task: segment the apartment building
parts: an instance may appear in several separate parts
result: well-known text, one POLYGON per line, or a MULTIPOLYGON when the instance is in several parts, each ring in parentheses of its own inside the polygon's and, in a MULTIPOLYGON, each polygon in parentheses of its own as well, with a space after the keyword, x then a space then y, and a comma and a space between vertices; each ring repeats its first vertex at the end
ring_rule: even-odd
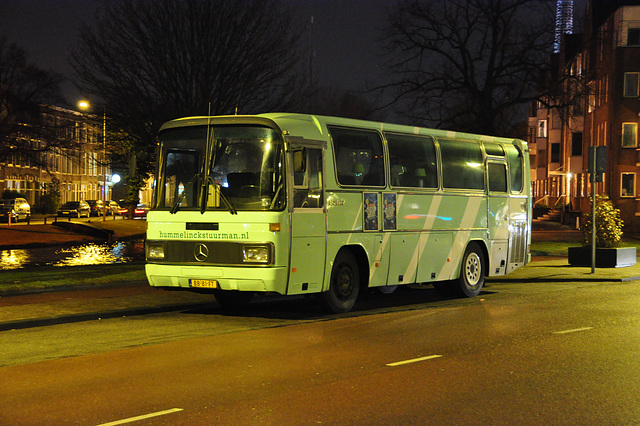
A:
MULTIPOLYGON (((19 150, 5 162, 0 163, 0 193, 7 191, 15 191, 25 194, 29 203, 37 210, 43 195, 55 189, 52 185, 54 176, 59 182, 60 202, 93 199, 111 198, 110 187, 111 172, 106 157, 102 134, 102 118, 88 116, 79 112, 54 106, 42 106, 41 113, 49 128, 56 130, 61 142, 54 148, 40 153, 38 162, 19 154, 19 150)), ((44 147, 45 143, 36 137, 28 125, 24 125, 15 146, 26 146, 36 150, 44 147)))
POLYGON ((588 151, 591 146, 607 146, 607 168, 601 183, 596 183, 596 193, 608 195, 620 211, 627 230, 640 231, 640 147, 638 143, 638 125, 640 110, 640 0, 591 0, 587 4, 583 34, 565 36, 559 53, 552 57, 553 71, 545 88, 556 86, 559 90, 532 106, 529 121, 529 141, 532 153, 531 164, 533 192, 536 203, 560 209, 565 213, 565 222, 572 223, 575 219, 590 212, 590 197, 592 190, 588 172, 588 151))

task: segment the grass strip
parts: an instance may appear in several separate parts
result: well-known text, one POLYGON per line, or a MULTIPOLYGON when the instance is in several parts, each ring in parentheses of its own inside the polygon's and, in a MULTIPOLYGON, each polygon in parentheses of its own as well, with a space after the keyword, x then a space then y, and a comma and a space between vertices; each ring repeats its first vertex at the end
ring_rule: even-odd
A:
POLYGON ((56 287, 67 286, 76 286, 80 287, 96 285, 115 284, 146 279, 143 263, 125 263, 121 264, 59 267, 48 266, 26 269, 0 271, 0 292, 22 292, 52 289, 56 287))

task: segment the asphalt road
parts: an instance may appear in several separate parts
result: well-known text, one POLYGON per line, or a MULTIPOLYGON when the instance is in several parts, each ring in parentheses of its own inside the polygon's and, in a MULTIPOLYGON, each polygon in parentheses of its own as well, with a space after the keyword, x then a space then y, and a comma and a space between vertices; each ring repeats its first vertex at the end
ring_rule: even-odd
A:
POLYGON ((243 316, 224 315, 214 307, 186 311, 1 332, 1 352, 20 345, 40 357, 0 369, 0 424, 94 424, 138 420, 140 424, 583 424, 640 424, 640 299, 638 282, 567 286, 553 291, 510 291, 507 282, 475 299, 448 300, 432 295, 391 306, 374 297, 350 315, 324 317, 307 300, 277 301, 263 305, 243 316))

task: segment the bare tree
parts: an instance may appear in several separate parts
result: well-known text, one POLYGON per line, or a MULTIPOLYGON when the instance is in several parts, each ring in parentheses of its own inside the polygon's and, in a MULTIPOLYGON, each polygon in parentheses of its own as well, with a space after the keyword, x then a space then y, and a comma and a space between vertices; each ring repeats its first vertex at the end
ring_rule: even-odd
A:
POLYGON ((385 42, 390 81, 382 90, 393 93, 392 103, 399 105, 406 117, 429 126, 491 134, 506 134, 515 122, 515 117, 522 107, 535 99, 540 73, 547 64, 547 58, 552 50, 555 0, 403 0, 392 9, 385 42))
POLYGON ((56 74, 43 70, 28 62, 26 53, 14 43, 10 43, 6 37, 0 37, 0 162, 5 162, 12 156, 28 160, 32 166, 46 168, 43 153, 60 147, 67 148, 72 147, 73 139, 67 136, 74 123, 50 120, 44 112, 43 105, 61 100, 58 88, 63 78, 56 74))
POLYGON ((82 30, 78 49, 72 53, 72 63, 86 92, 103 100, 109 127, 117 129, 132 141, 137 158, 138 173, 146 174, 150 171, 155 135, 161 124, 170 119, 190 115, 252 113, 287 109, 300 99, 301 82, 295 81, 298 59, 295 50, 299 34, 294 31, 291 11, 283 7, 278 0, 249 0, 240 2, 233 0, 113 0, 97 14, 96 22, 82 30))

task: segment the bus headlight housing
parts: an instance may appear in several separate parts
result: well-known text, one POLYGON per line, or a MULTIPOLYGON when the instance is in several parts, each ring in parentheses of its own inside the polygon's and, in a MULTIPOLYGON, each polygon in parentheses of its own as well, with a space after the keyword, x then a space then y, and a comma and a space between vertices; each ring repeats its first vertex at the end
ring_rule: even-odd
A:
POLYGON ((163 260, 165 256, 164 244, 158 243, 147 243, 147 249, 146 251, 148 260, 163 260))
POLYGON ((271 263, 271 245, 244 245, 242 250, 243 254, 243 262, 248 263, 252 263, 267 264, 271 263))

